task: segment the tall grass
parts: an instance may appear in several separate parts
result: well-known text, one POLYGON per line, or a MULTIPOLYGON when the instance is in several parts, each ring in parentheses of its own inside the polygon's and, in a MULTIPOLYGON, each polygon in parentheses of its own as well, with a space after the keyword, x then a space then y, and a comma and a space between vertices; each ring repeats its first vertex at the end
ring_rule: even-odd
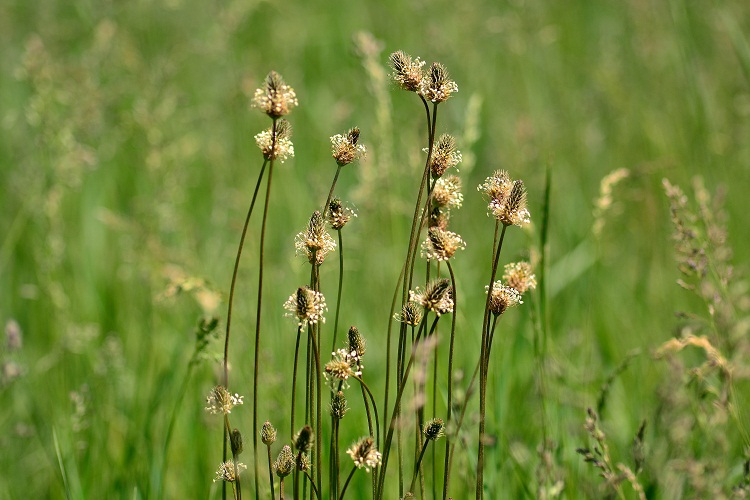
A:
MULTIPOLYGON (((369 313, 389 308, 410 228, 413 203, 425 132, 415 123, 422 106, 384 81, 387 54, 400 48, 444 62, 461 89, 440 112, 463 153, 464 206, 451 220, 468 245, 453 268, 463 283, 482 283, 489 256, 484 246, 489 221, 482 198, 469 192, 495 169, 505 168, 525 181, 535 225, 506 242, 507 260, 536 259, 546 233, 545 349, 539 350, 536 306, 517 309, 494 339, 487 388, 487 446, 484 453, 486 498, 560 493, 569 498, 599 495, 602 481, 574 450, 591 446, 584 428, 587 408, 596 406, 602 384, 609 381, 605 407, 597 416, 614 462, 633 467, 630 448, 644 418, 646 459, 639 480, 649 498, 675 498, 707 491, 696 479, 705 478, 724 495, 744 485, 742 417, 748 390, 737 361, 730 386, 712 371, 708 386, 690 378, 690 369, 702 366, 706 351, 688 344, 658 361, 651 355, 672 338, 683 339, 673 312, 705 313, 705 300, 678 287, 669 206, 661 182, 665 177, 695 200, 690 178, 701 173, 709 190, 726 185, 727 241, 739 274, 748 255, 743 240, 744 189, 749 181, 747 44, 748 7, 738 0, 714 4, 626 2, 550 4, 546 2, 381 3, 377 9, 350 3, 199 3, 188 1, 131 4, 9 1, 0 6, 0 214, 0 323, 15 319, 24 338, 21 348, 2 347, 0 498, 220 497, 220 484, 210 482, 221 457, 222 423, 206 415, 200 402, 221 376, 222 327, 199 338, 210 343, 196 350, 196 333, 216 319, 226 326, 225 309, 236 245, 261 166, 252 136, 269 124, 247 106, 253 90, 271 68, 281 70, 305 104, 294 112, 296 158, 276 167, 270 225, 266 268, 263 318, 271 335, 259 351, 266 368, 292 364, 295 338, 280 307, 308 269, 294 254, 292 239, 322 202, 335 171, 326 138, 357 123, 369 148, 368 158, 339 180, 337 190, 350 196, 360 215, 345 239, 341 332, 353 323, 376 347, 385 339, 386 315, 369 313), (600 231, 592 232, 602 177, 622 167, 631 174, 616 185, 600 231), (546 168, 552 172, 548 233, 540 229, 546 168), (697 423, 705 434, 678 434, 684 427, 666 425, 679 416, 697 423), (712 411, 715 393, 733 403, 712 411), (642 353, 610 380, 637 347, 642 353)), ((232 379, 252 381, 258 252, 250 245, 238 270, 238 298, 233 314, 232 379)), ((455 401, 463 400, 481 344, 472 320, 482 313, 483 289, 457 284, 457 295, 465 310, 456 316, 455 401)), ((272 421, 287 434, 286 379, 270 370, 257 394, 268 410, 256 422, 272 421)), ((476 471, 477 412, 469 411, 458 439, 453 471, 476 471)), ((372 346, 365 369, 368 385, 383 387, 386 358, 372 346)), ((250 447, 252 419, 244 404, 232 415, 250 447)), ((362 475, 353 477, 346 496, 369 496, 372 486, 362 475)), ((334 304, 338 264, 320 271, 334 304)), ((367 422, 363 407, 352 403, 346 418, 367 422)), ((727 361, 742 353, 712 341, 727 361)), ((343 448, 362 436, 342 429, 343 448)), ((742 319, 743 288, 733 285, 742 319)), ((266 452, 259 444, 260 468, 265 470, 266 452)), ((250 232, 258 234, 260 218, 250 221, 250 232)), ((538 289, 524 307, 542 298, 538 289)))

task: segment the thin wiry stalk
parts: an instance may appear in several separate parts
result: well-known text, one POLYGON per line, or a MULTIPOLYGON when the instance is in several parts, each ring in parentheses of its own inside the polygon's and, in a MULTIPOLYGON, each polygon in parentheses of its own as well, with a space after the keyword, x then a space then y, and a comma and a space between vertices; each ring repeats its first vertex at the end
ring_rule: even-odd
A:
MULTIPOLYGON (((238 274, 239 265, 249 223, 251 217, 268 160, 264 160, 261 170, 258 177, 251 202, 243 227, 233 270, 228 303, 223 364, 223 386, 228 389, 228 364, 229 344, 234 296, 238 274)), ((223 461, 226 461, 227 455, 227 446, 228 434, 224 433, 223 440, 223 461)), ((226 483, 222 484, 222 499, 226 500, 226 483)), ((275 148, 275 126, 276 122, 274 119, 273 126, 273 145, 275 148)))
MULTIPOLYGON (((428 151, 424 169, 415 207, 406 258, 404 263, 402 285, 402 304, 406 303, 409 289, 412 287, 412 283, 414 267, 414 255, 416 251, 418 236, 422 226, 422 219, 419 214, 423 214, 422 203, 424 193, 429 180, 430 167, 429 167, 433 151, 436 122, 437 108, 437 102, 431 115, 428 103, 424 98, 420 96, 426 111, 428 139, 428 151)), ((400 447, 399 445, 399 494, 403 496, 403 471, 400 447)), ((401 344, 405 349, 405 325, 401 323, 400 330, 400 340, 401 344)), ((396 431, 399 434, 398 443, 401 444, 401 428, 396 431)), ((399 371, 399 378, 403 378, 403 374, 399 371)))
MULTIPOLYGON (((372 404, 373 411, 375 419, 375 427, 377 430, 376 443, 378 446, 380 442, 379 419, 377 408, 374 397, 372 393, 367 384, 363 381, 361 377, 355 376, 354 377, 360 384, 364 392, 366 392, 369 397, 372 404)), ((366 405, 368 417, 368 421, 370 418, 370 414, 369 409, 366 405)), ((367 402, 365 399, 365 403, 367 406, 367 402)), ((372 429, 372 426, 369 427, 372 429)))
POLYGON ((480 357, 480 414, 477 465, 476 494, 476 499, 481 500, 483 497, 483 477, 484 455, 484 435, 485 429, 487 371, 489 362, 489 347, 488 321, 490 313, 489 308, 492 289, 496 276, 499 258, 503 243, 505 234, 508 226, 504 224, 499 239, 492 268, 486 300, 482 330, 482 343, 480 357))
POLYGON ((264 160, 253 194, 243 227, 233 270, 227 309, 227 317, 224 349, 223 370, 224 377, 223 382, 224 387, 228 389, 228 357, 230 332, 235 290, 238 273, 239 265, 250 220, 254 207, 265 170, 269 160, 264 160))
MULTIPOLYGON (((394 410, 390 420, 384 447, 382 463, 382 468, 380 473, 378 491, 378 499, 383 499, 383 494, 385 477, 387 470, 388 460, 390 453, 390 446, 392 442, 394 430, 397 427, 396 422, 398 415, 398 409, 410 371, 415 359, 416 351, 420 338, 424 330, 425 323, 427 318, 427 314, 425 314, 422 323, 415 339, 410 357, 405 369, 404 379, 400 381, 399 388, 396 398, 394 410)), ((435 319, 430 329, 428 336, 433 332, 440 318, 438 315, 435 319)))
POLYGON ((344 257, 343 241, 341 229, 337 230, 338 235, 339 265, 338 288, 337 295, 335 316, 332 346, 332 352, 336 350, 336 344, 339 321, 339 317, 341 306, 342 291, 343 285, 344 257))
POLYGON ((352 469, 352 470, 348 476, 346 481, 341 492, 341 495, 339 496, 339 500, 343 499, 347 488, 353 476, 357 469, 356 464, 352 469))
POLYGON ((271 492, 271 496, 272 500, 275 500, 274 482, 273 475, 273 469, 271 451, 271 445, 267 443, 267 457, 269 472, 269 476, 271 492))
MULTIPOLYGON (((456 313, 452 315, 449 349, 447 375, 447 412, 446 423, 451 421, 453 404, 452 399, 453 366, 455 334, 456 326, 456 313)), ((443 483, 443 500, 447 500, 448 496, 450 472, 450 463, 449 456, 451 449, 450 436, 446 436, 443 483)), ((446 261, 450 276, 453 294, 454 307, 454 311, 457 310, 457 297, 455 276, 450 261, 446 261)))
POLYGON ((329 205, 331 201, 336 184, 341 170, 344 165, 338 165, 329 193, 324 206, 322 212, 323 217, 325 218, 326 214, 329 209, 329 205))
POLYGON ((315 494, 315 497, 319 500, 320 500, 320 494, 315 482, 307 470, 303 472, 305 473, 305 475, 308 479, 311 485, 312 489, 312 490, 315 494))
MULTIPOLYGON (((409 489, 410 492, 413 492, 415 483, 420 469, 421 463, 428 446, 430 439, 425 439, 424 443, 422 447, 415 465, 414 473, 412 479, 409 489)), ((424 498, 424 494, 422 497, 424 498)))
MULTIPOLYGON (((265 201, 261 227, 259 259, 258 294, 256 320, 253 386, 253 449, 254 483, 256 500, 259 499, 259 471, 258 448, 257 404, 258 400, 258 384, 260 345, 263 279, 264 275, 265 237, 272 182, 272 178, 274 163, 273 155, 269 164, 265 201)), ((277 119, 274 117, 272 129, 272 147, 271 151, 275 151, 275 146, 277 138, 277 119)))
POLYGON ((294 424, 295 420, 295 409, 296 393, 297 377, 300 342, 302 329, 301 325, 298 325, 296 339, 294 361, 292 383, 292 395, 290 417, 290 436, 294 436, 295 426, 294 424))

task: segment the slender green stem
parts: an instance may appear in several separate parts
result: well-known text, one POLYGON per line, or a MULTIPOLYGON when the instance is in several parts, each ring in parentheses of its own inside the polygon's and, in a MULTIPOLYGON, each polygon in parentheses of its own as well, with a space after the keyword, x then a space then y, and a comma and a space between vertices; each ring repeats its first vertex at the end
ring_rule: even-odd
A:
POLYGON ((477 500, 483 499, 483 477, 484 455, 484 443, 486 404, 486 395, 487 373, 489 357, 488 328, 488 322, 490 313, 489 308, 492 291, 505 234, 508 226, 504 224, 499 239, 492 268, 486 300, 482 330, 482 341, 480 357, 480 411, 478 449, 477 464, 476 495, 477 500))
POLYGON ((312 488, 312 490, 315 494, 315 497, 319 500, 320 500, 320 494, 315 482, 309 473, 309 471, 305 470, 304 472, 310 483, 312 488))
POLYGON ((347 488, 353 476, 357 469, 357 467, 353 466, 352 470, 348 476, 346 482, 345 481, 340 497, 339 495, 339 500, 343 499, 347 488))
POLYGON ((284 487, 284 478, 280 478, 279 489, 280 497, 279 495, 279 500, 285 500, 284 487))
MULTIPOLYGON (((239 265, 249 223, 251 217, 268 160, 265 159, 258 177, 251 202, 243 227, 233 270, 228 303, 225 339, 223 365, 223 386, 228 389, 228 364, 229 344, 234 296, 238 274, 239 265)), ((227 455, 227 445, 228 435, 225 433, 223 437, 223 461, 226 461, 227 455)), ((226 500, 226 483, 222 484, 222 499, 226 500)), ((275 146, 275 119, 273 125, 274 136, 273 139, 275 146)))
POLYGON ((323 217, 325 218, 326 214, 329 209, 329 205, 332 199, 333 194, 339 175, 343 165, 337 165, 337 169, 326 201, 322 212, 323 217))
MULTIPOLYGON (((359 382, 361 387, 364 392, 369 396, 373 411, 375 419, 375 427, 377 435, 376 438, 376 444, 379 448, 380 441, 379 418, 377 408, 374 397, 368 385, 364 382, 362 378, 358 376, 353 376, 359 382)), ((365 401, 368 420, 370 420, 369 404, 368 406, 366 399, 365 401)), ((370 429, 372 433, 372 425, 370 425, 370 429)))
POLYGON ((415 464, 414 472, 411 483, 408 491, 413 493, 417 477, 418 477, 421 463, 428 446, 430 439, 426 438, 423 445, 421 451, 415 464))
POLYGON ((290 436, 294 436, 295 428, 294 424, 295 420, 295 413, 296 391, 297 380, 298 364, 302 326, 298 324, 296 339, 294 361, 292 383, 292 395, 290 417, 290 436))
POLYGON ((267 457, 269 472, 269 476, 271 492, 271 496, 272 500, 275 500, 274 482, 273 475, 272 457, 271 452, 271 444, 266 445, 267 449, 267 457))
MULTIPOLYGON (((274 162, 273 154, 271 156, 269 166, 263 215, 262 219, 260 239, 259 262, 258 289, 257 309, 256 318, 253 387, 253 457, 255 494, 256 500, 259 499, 259 471, 258 448, 258 428, 257 421, 259 364, 260 354, 261 320, 263 282, 264 274, 265 242, 266 231, 274 162)), ((272 129, 272 147, 271 151, 274 152, 277 138, 277 119, 274 117, 272 129)))
POLYGON ((244 223, 234 265, 230 288, 227 310, 227 317, 225 338, 223 368, 223 384, 228 390, 228 362, 229 342, 235 290, 239 266, 249 224, 261 183, 268 161, 265 159, 259 174, 248 211, 244 223))
MULTIPOLYGON (((416 355, 416 350, 421 336, 424 331, 424 326, 427 314, 423 319, 422 324, 416 336, 410 357, 405 369, 404 379, 400 382, 396 398, 394 410, 390 420, 388 431, 383 449, 382 467, 379 478, 378 496, 379 500, 383 498, 383 492, 385 477, 387 470, 388 460, 390 453, 390 447, 392 440, 398 414, 397 410, 401 401, 409 374, 414 362, 416 355)), ((428 335, 433 332, 441 316, 435 318, 428 335)))
POLYGON ((332 348, 333 353, 336 349, 336 344, 340 313, 343 283, 344 261, 344 252, 341 228, 337 230, 338 235, 339 255, 339 267, 338 286, 336 306, 333 335, 332 348))
MULTIPOLYGON (((446 424, 450 422, 452 417, 453 395, 452 387, 453 377, 454 344, 455 340, 456 324, 456 314, 454 313, 452 317, 448 359, 447 378, 447 411, 446 424)), ((443 482, 443 500, 447 500, 448 496, 450 472, 450 462, 449 457, 451 449, 451 436, 446 436, 443 482)), ((446 262, 450 276, 453 293, 454 311, 457 310, 458 305, 455 276, 450 261, 446 262)))

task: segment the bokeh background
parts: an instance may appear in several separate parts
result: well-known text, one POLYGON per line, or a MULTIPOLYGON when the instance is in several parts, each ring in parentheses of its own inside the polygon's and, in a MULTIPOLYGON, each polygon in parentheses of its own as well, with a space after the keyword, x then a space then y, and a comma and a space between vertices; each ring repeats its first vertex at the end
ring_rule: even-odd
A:
MULTIPOLYGON (((679 354, 685 370, 653 357, 655 349, 678 333, 677 310, 707 316, 706 304, 678 285, 668 202, 661 183, 665 176, 692 195, 691 180, 699 175, 709 191, 723 190, 739 299, 748 256, 746 216, 750 169, 750 6, 746 1, 629 0, 395 1, 166 1, 5 0, 0 7, 0 321, 23 337, 23 346, 3 343, 0 395, 0 498, 216 498, 220 490, 211 480, 221 457, 221 423, 203 410, 206 392, 217 382, 216 344, 207 348, 208 358, 189 369, 198 320, 215 314, 223 320, 237 240, 261 162, 252 136, 269 125, 267 117, 249 107, 249 97, 270 69, 278 70, 295 89, 301 105, 290 115, 296 157, 276 167, 270 214, 259 418, 284 419, 295 327, 280 305, 310 275, 305 260, 294 255, 293 239, 325 197, 334 172, 328 137, 359 125, 369 154, 364 162, 345 168, 336 193, 356 206, 360 215, 346 231, 347 272, 341 321, 358 326, 370 341, 365 377, 381 396, 388 309, 404 253, 425 146, 423 108, 418 99, 389 83, 387 57, 395 49, 445 64, 460 91, 439 109, 438 131, 455 134, 463 155, 464 206, 450 221, 469 247, 456 257, 460 369, 469 373, 478 354, 481 311, 493 226, 476 186, 496 168, 526 181, 533 224, 526 230, 511 228, 502 261, 538 257, 546 171, 551 175, 548 248, 546 379, 540 384, 533 317, 540 295, 508 314, 499 331, 493 354, 488 430, 493 436, 485 475, 488 498, 535 497, 547 486, 561 485, 562 498, 599 497, 601 478, 574 450, 591 445, 583 428, 586 407, 595 406, 602 386, 611 377, 603 420, 614 461, 629 463, 632 438, 645 418, 647 458, 641 479, 650 497, 671 498, 702 494, 695 480, 705 475, 725 497, 742 481, 747 442, 740 426, 750 393, 738 375, 731 400, 736 417, 719 423, 700 418, 715 402, 709 390, 684 410, 690 437, 681 448, 664 436, 678 424, 659 424, 667 379, 682 388, 690 386, 689 368, 706 360, 701 351, 679 354), (613 187, 608 210, 596 210, 603 178, 619 168, 628 175, 613 187), (177 422, 168 449, 164 441, 173 411, 177 422), (702 434, 713 430, 727 436, 720 444, 702 434), (537 452, 547 436, 551 443, 544 458, 537 452)), ((250 398, 258 251, 256 217, 241 268, 231 358, 235 390, 250 398)), ((472 485, 474 449, 470 443, 454 470, 472 485)), ((354 409, 345 442, 364 433, 361 410, 354 409)), ((248 404, 233 412, 234 422, 251 439, 248 404)), ((336 274, 333 264, 322 271, 332 304, 336 274)), ((368 491, 364 473, 353 485, 357 498, 368 491)), ((736 305, 738 325, 746 313, 742 299, 736 305)), ((455 499, 467 491, 457 479, 455 499)))

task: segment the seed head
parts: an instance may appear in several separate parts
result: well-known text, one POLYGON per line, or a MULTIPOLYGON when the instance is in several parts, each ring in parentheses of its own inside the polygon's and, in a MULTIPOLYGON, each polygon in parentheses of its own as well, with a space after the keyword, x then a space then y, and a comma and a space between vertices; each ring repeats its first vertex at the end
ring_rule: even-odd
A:
MULTIPOLYGON (((441 178, 448 168, 455 167, 461 162, 462 158, 461 152, 456 149, 456 142, 455 138, 448 134, 442 134, 438 140, 433 150, 430 162, 430 167, 433 179, 441 178)), ((426 147, 423 151, 427 152, 429 151, 426 147)))
MULTIPOLYGON (((514 288, 505 285, 498 279, 493 285, 490 295, 490 310, 496 317, 501 315, 509 308, 523 303, 521 299, 521 294, 514 288)), ((484 287, 487 289, 490 287, 484 287)))
POLYGON ((438 316, 444 314, 453 312, 454 304, 452 297, 452 288, 449 280, 443 278, 431 282, 426 286, 424 292, 418 288, 414 291, 409 291, 410 301, 417 303, 426 309, 432 311, 438 316))
POLYGON ((350 447, 347 451, 354 463, 358 468, 364 468, 368 473, 371 468, 381 465, 382 457, 380 452, 377 451, 372 437, 364 437, 350 447))
POLYGON ((355 326, 351 326, 348 332, 348 351, 355 354, 358 360, 361 360, 365 353, 366 349, 366 341, 359 331, 355 326))
POLYGON ((427 260, 446 261, 453 257, 456 251, 460 249, 465 249, 466 245, 458 234, 448 231, 439 227, 429 227, 427 234, 427 238, 422 244, 421 249, 421 256, 427 260))
POLYGON ((344 205, 339 198, 334 198, 329 204, 327 214, 328 221, 332 228, 336 230, 342 229, 352 218, 357 217, 356 211, 344 205))
POLYGON ((308 454, 304 453, 299 453, 296 458, 296 466, 298 470, 302 472, 309 471, 311 468, 311 462, 308 454))
POLYGON ((442 230, 446 230, 450 219, 450 213, 447 209, 442 209, 439 207, 433 207, 430 213, 428 224, 428 228, 438 228, 442 230))
POLYGON ((325 377, 330 382, 332 387, 337 386, 339 382, 344 382, 344 386, 348 387, 347 380, 351 377, 361 377, 363 366, 361 363, 356 350, 349 351, 345 349, 339 349, 332 353, 333 359, 325 364, 325 377))
POLYGON ((394 320, 413 326, 417 326, 421 322, 423 315, 423 307, 418 303, 410 301, 403 306, 400 314, 397 312, 394 316, 394 320))
POLYGON ((427 440, 437 440, 445 435, 445 424, 443 420, 439 418, 435 418, 427 422, 426 422, 423 428, 423 432, 427 440))
POLYGON ((216 476, 213 481, 222 481, 232 482, 236 481, 238 474, 244 469, 248 469, 246 465, 242 463, 237 463, 237 470, 235 470, 234 462, 230 461, 222 463, 216 473, 216 476))
POLYGON ((265 159, 267 160, 278 159, 282 164, 288 157, 294 157, 294 148, 290 139, 292 130, 291 126, 288 121, 281 119, 276 124, 276 136, 274 141, 273 127, 258 133, 254 138, 265 159))
POLYGON ((449 209, 454 208, 460 208, 463 198, 461 191, 462 186, 460 178, 454 175, 442 177, 436 181, 432 193, 432 198, 435 205, 449 209))
POLYGON ((506 171, 496 171, 493 175, 487 178, 484 183, 479 186, 478 190, 484 193, 489 200, 488 207, 488 211, 497 219, 506 226, 511 225, 515 225, 522 226, 530 222, 530 215, 526 207, 526 191, 522 180, 511 181, 506 171))
POLYGON ((262 442, 266 445, 271 445, 276 441, 277 437, 277 431, 269 421, 266 421, 263 425, 261 429, 261 436, 262 442))
POLYGON ((347 405, 347 401, 343 392, 339 391, 333 396, 330 407, 330 412, 333 417, 339 420, 343 419, 344 416, 349 409, 347 405))
POLYGON ((530 264, 528 262, 523 261, 519 262, 511 263, 505 265, 502 279, 508 286, 513 288, 518 291, 519 294, 523 294, 530 289, 535 289, 537 284, 535 275, 532 272, 530 264))
POLYGON ((340 167, 348 164, 365 156, 366 152, 365 146, 358 144, 360 134, 360 130, 355 126, 345 134, 339 134, 335 135, 330 138, 332 145, 332 155, 340 167))
POLYGON ((295 465, 295 461, 290 445, 284 445, 280 452, 273 466, 276 474, 279 478, 283 478, 289 475, 293 470, 295 465))
POLYGON ((334 240, 327 231, 325 225, 325 221, 322 215, 319 211, 315 211, 312 215, 305 231, 298 233, 295 239, 295 248, 298 255, 302 254, 306 255, 310 263, 322 264, 328 253, 335 250, 336 244, 334 240))
POLYGON ((207 398, 207 407, 205 408, 209 413, 214 414, 222 413, 223 414, 229 414, 234 406, 243 404, 243 397, 235 393, 234 395, 230 394, 223 386, 219 385, 212 389, 207 398))
POLYGON ((455 82, 450 79, 446 69, 442 64, 436 62, 431 65, 428 71, 426 77, 422 79, 419 86, 418 93, 425 99, 434 103, 439 103, 448 99, 453 93, 458 92, 458 88, 455 82))
POLYGON ((236 427, 232 432, 230 436, 230 440, 231 450, 234 455, 238 455, 242 453, 243 449, 243 441, 241 433, 236 427))
POLYGON ((272 118, 279 118, 289 113, 292 109, 298 105, 295 91, 288 85, 284 81, 280 75, 272 70, 266 77, 263 87, 256 89, 252 101, 252 106, 258 108, 272 118))
POLYGON ((307 287, 302 287, 289 297, 289 299, 285 302, 284 307, 288 312, 285 316, 296 317, 299 325, 302 329, 309 324, 315 324, 319 322, 325 322, 324 313, 327 309, 325 298, 322 293, 313 290, 307 287))
POLYGON ((392 77, 394 80, 402 89, 413 92, 417 92, 424 77, 422 69, 425 63, 418 57, 414 60, 402 51, 398 51, 390 54, 390 65, 393 70, 392 77))
POLYGON ((295 449, 299 452, 308 452, 312 448, 314 441, 314 434, 312 428, 308 425, 303 426, 295 436, 294 439, 295 449))

